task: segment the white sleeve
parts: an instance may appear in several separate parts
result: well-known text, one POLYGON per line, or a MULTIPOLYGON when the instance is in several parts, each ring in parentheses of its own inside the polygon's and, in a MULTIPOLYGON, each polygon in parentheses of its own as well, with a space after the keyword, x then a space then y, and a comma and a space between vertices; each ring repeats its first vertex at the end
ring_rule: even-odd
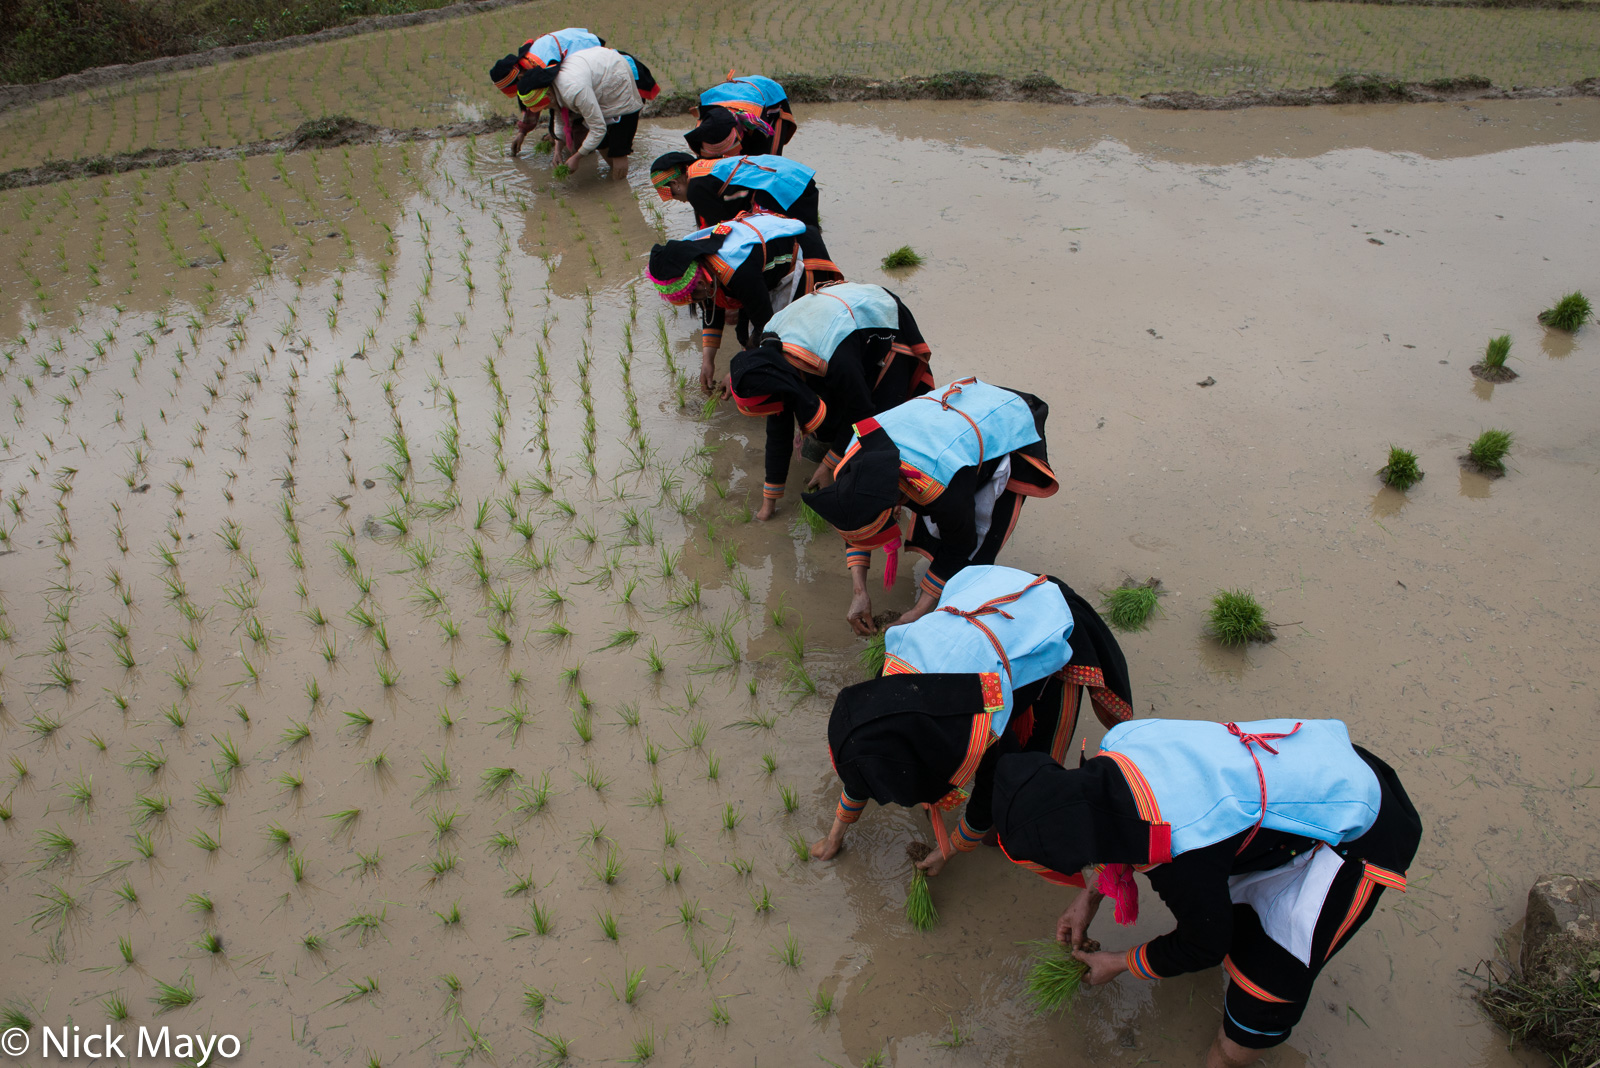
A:
POLYGON ((606 134, 607 123, 592 82, 588 79, 584 79, 569 104, 570 109, 577 112, 582 118, 588 130, 585 140, 578 150, 578 154, 586 155, 595 152, 606 134))

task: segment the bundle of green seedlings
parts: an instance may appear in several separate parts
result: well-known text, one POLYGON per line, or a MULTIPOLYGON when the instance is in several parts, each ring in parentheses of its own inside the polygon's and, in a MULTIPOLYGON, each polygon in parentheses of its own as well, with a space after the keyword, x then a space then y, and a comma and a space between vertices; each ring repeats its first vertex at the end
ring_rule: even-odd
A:
POLYGON ((1044 1014, 1070 1009, 1088 971, 1088 966, 1073 956, 1065 946, 1053 940, 1039 940, 1028 944, 1036 948, 1026 980, 1029 996, 1037 1013, 1044 1014))
MULTIPOLYGON (((910 842, 906 847, 907 856, 913 863, 913 877, 906 896, 905 911, 907 919, 916 930, 925 932, 938 924, 938 913, 932 897, 926 874, 917 865, 933 850, 924 842, 910 842)), ((934 818, 939 818, 936 812, 934 818)))
POLYGON ((1484 430, 1473 442, 1462 459, 1482 473, 1497 477, 1505 473, 1504 457, 1508 454, 1514 437, 1509 431, 1494 429, 1484 430))
POLYGON ((1101 604, 1110 625, 1126 632, 1144 629, 1158 607, 1160 579, 1151 578, 1142 583, 1135 583, 1130 577, 1117 587, 1107 592, 1101 604))
POLYGON ((1580 943, 1572 942, 1564 956, 1563 968, 1546 967, 1527 972, 1489 962, 1489 975, 1475 995, 1480 1006, 1488 1017, 1509 1033, 1515 1041, 1547 1051, 1555 1064, 1600 1064, 1600 951, 1589 952, 1586 959, 1578 951, 1580 943))
POLYGON ((1252 594, 1242 589, 1218 591, 1213 598, 1208 620, 1213 637, 1225 646, 1241 646, 1252 641, 1264 642, 1275 640, 1272 625, 1266 621, 1263 610, 1252 594))
POLYGON ((1473 375, 1486 381, 1497 383, 1512 380, 1519 376, 1517 372, 1505 366, 1511 347, 1511 339, 1508 334, 1493 338, 1487 344, 1484 359, 1470 368, 1473 375))
POLYGON ((892 251, 883 258, 881 266, 885 269, 893 269, 917 267, 924 263, 924 258, 909 245, 904 245, 892 251))
POLYGON ((1377 472, 1378 476, 1386 485, 1403 492, 1424 478, 1426 474, 1419 468, 1417 456, 1410 451, 1391 444, 1387 464, 1377 472))
POLYGON ((880 629, 869 638, 866 645, 858 655, 858 662, 869 678, 876 678, 881 674, 886 660, 886 637, 884 629, 880 629))
POLYGON ((1579 291, 1574 291, 1561 298, 1554 306, 1539 313, 1538 320, 1546 326, 1565 331, 1572 332, 1588 322, 1592 315, 1592 307, 1590 301, 1579 291))

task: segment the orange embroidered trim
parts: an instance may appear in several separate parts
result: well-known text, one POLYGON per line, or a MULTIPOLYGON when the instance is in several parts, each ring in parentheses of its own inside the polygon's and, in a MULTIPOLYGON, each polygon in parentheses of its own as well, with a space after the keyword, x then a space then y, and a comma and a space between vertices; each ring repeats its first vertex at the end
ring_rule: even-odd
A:
POLYGON ((913 674, 922 673, 919 669, 893 654, 886 654, 883 671, 883 675, 906 674, 913 674))
POLYGON ((1152 790, 1144 776, 1130 758, 1119 752, 1102 750, 1098 755, 1108 757, 1117 763, 1122 771, 1136 802, 1140 818, 1151 823, 1161 822, 1159 806, 1152 790))
POLYGON ((995 738, 990 728, 993 716, 991 712, 986 711, 980 715, 974 716, 966 755, 964 761, 950 781, 958 788, 963 788, 969 785, 975 775, 979 763, 985 751, 995 738))
POLYGON ((1246 994, 1259 1001, 1278 1004, 1289 1004, 1289 1001, 1271 994, 1243 974, 1229 957, 1225 957, 1223 964, 1224 968, 1232 979, 1246 994))

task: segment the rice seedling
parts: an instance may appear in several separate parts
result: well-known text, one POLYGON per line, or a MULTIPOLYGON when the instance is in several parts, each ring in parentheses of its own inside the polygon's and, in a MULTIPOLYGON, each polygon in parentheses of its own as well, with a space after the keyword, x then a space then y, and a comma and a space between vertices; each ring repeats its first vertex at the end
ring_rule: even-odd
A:
POLYGON ((1554 306, 1539 313, 1538 320, 1544 325, 1572 333, 1589 321, 1592 314, 1591 302, 1580 291, 1575 291, 1562 297, 1554 306))
POLYGON ((311 740, 313 731, 307 723, 290 719, 289 724, 280 734, 280 739, 286 746, 293 747, 301 745, 311 740))
POLYGON ((653 783, 631 803, 636 807, 653 808, 662 808, 664 804, 664 792, 662 786, 658 783, 653 783))
POLYGON ((36 839, 43 855, 41 867, 47 867, 63 861, 72 859, 76 853, 78 848, 76 841, 62 831, 59 827, 53 831, 43 830, 36 833, 36 839))
POLYGON ((1158 606, 1159 592, 1159 580, 1153 580, 1143 583, 1135 583, 1129 580, 1105 593, 1101 607, 1109 623, 1118 630, 1127 631, 1143 630, 1158 606))
POLYGON ((78 777, 67 784, 65 790, 67 797, 80 812, 87 812, 93 805, 94 794, 92 782, 92 776, 87 775, 80 771, 78 777))
POLYGON ((147 832, 135 832, 132 837, 133 847, 140 858, 147 861, 154 860, 156 849, 153 839, 147 832))
POLYGON ((503 737, 509 736, 514 747, 527 723, 530 715, 529 709, 519 702, 509 707, 497 709, 502 714, 496 719, 489 721, 489 725, 499 726, 501 729, 498 736, 503 737))
POLYGON ((796 832, 790 835, 787 840, 793 855, 799 863, 807 863, 810 858, 810 847, 803 834, 796 832))
POLYGON ((209 809, 220 810, 226 806, 225 783, 222 779, 217 785, 203 783, 197 784, 196 803, 203 809, 209 809))
POLYGON ((826 1018, 834 1012, 834 995, 820 986, 810 997, 812 1019, 819 1021, 826 1018))
POLYGON ((1031 943, 1035 951, 1026 981, 1028 993, 1036 1012, 1043 1014, 1062 1011, 1071 1007, 1088 969, 1086 965, 1071 954, 1066 947, 1053 940, 1039 940, 1031 943))
POLYGON ((623 1059, 623 1063, 642 1064, 652 1059, 656 1051, 656 1040, 653 1028, 647 1027, 645 1034, 632 1039, 633 1056, 623 1059))
POLYGON ((280 824, 272 823, 264 833, 271 851, 287 853, 292 847, 293 833, 280 824))
POLYGON ((711 782, 715 782, 719 780, 720 774, 720 760, 714 752, 707 754, 707 769, 705 775, 706 779, 711 782))
POLYGON ((287 772, 271 780, 277 783, 284 789, 292 793, 298 793, 304 786, 304 779, 299 773, 287 772))
POLYGON ((370 975, 360 980, 356 980, 343 984, 345 993, 336 1000, 341 1004, 349 1004, 379 992, 379 981, 370 975))
POLYGON ((459 810, 453 810, 447 813, 437 808, 429 812, 428 817, 430 823, 434 829, 434 841, 441 841, 451 835, 456 833, 456 825, 460 818, 459 810))
POLYGON ((381 934, 382 925, 386 919, 386 907, 377 913, 359 913, 343 923, 336 929, 346 936, 354 934, 357 938, 358 944, 364 946, 373 938, 381 934))
POLYGON ((785 967, 799 969, 804 959, 798 939, 790 928, 782 944, 772 946, 770 955, 776 962, 785 967))
POLYGON ((656 641, 652 639, 650 648, 646 655, 645 661, 651 675, 659 675, 665 672, 666 665, 656 641))
POLYGON ((204 831, 198 831, 188 839, 189 843, 209 854, 214 854, 221 849, 219 840, 209 833, 204 831))
POLYGON ((637 702, 627 702, 618 707, 619 720, 626 728, 635 728, 639 726, 641 721, 640 709, 637 702))
POLYGON ((596 919, 602 934, 607 939, 614 942, 619 941, 619 929, 617 920, 610 910, 596 911, 596 919))
POLYGON ((163 710, 162 715, 173 728, 182 732, 186 726, 188 714, 187 709, 174 702, 163 710))
POLYGON ((1272 631, 1259 604, 1247 590, 1221 590, 1213 596, 1208 619, 1212 635, 1224 646, 1240 646, 1252 641, 1271 641, 1272 631))
POLYGON ((315 933, 308 933, 300 940, 303 947, 309 952, 315 955, 319 955, 327 949, 327 940, 322 936, 315 933))
POLYGON ((223 946, 221 937, 214 931, 207 930, 201 934, 200 938, 190 944, 213 955, 222 953, 223 946))
POLYGON ((614 885, 619 878, 622 870, 622 863, 621 856, 616 846, 612 845, 608 850, 603 862, 594 868, 595 876, 606 885, 614 885))
POLYGON ((133 819, 136 826, 143 826, 150 823, 161 822, 166 818, 171 806, 171 798, 165 795, 140 795, 135 798, 134 804, 133 819))
POLYGON ((60 884, 52 884, 46 891, 34 893, 44 903, 40 910, 29 917, 32 922, 32 930, 36 933, 43 927, 54 925, 60 930, 64 930, 68 923, 82 911, 84 904, 79 898, 60 884))
POLYGON ((441 926, 459 926, 462 922, 462 916, 459 899, 446 911, 435 910, 435 915, 439 918, 441 926))
POLYGON ((933 928, 938 922, 938 913, 933 900, 926 875, 920 868, 915 868, 906 896, 905 911, 907 919, 916 930, 924 932, 933 928))
POLYGON ((100 1001, 108 1019, 115 1023, 120 1023, 127 1020, 131 1014, 119 990, 110 994, 100 1001))
POLYGON ((184 1008, 194 1003, 198 998, 191 978, 186 974, 175 985, 161 981, 155 981, 156 993, 151 1000, 157 1007, 157 1015, 184 1008))
POLYGON ((1419 467, 1417 456, 1408 450, 1391 445, 1386 465, 1378 471, 1378 476, 1385 484, 1403 492, 1426 477, 1419 467))
POLYGON ((1505 469, 1504 459, 1509 452, 1513 439, 1511 432, 1497 429, 1490 429, 1482 432, 1469 446, 1466 459, 1481 471, 1504 475, 1505 469))
POLYGON ((570 1056, 570 1042, 558 1033, 547 1034, 530 1028, 531 1032, 545 1044, 545 1064, 558 1064, 567 1061, 570 1056))

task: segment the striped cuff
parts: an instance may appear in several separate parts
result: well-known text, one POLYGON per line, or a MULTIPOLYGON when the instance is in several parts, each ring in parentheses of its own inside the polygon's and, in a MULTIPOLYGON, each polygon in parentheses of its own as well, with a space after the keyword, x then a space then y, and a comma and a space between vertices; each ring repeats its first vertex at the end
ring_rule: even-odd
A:
POLYGON ((958 823, 956 835, 952 838, 952 843, 956 851, 964 853, 974 851, 980 844, 988 829, 982 830, 974 829, 968 822, 964 814, 958 823))
POLYGON ((763 496, 764 500, 778 500, 782 498, 785 491, 785 485, 781 483, 764 482, 763 487, 763 496))
POLYGON ((845 793, 841 792, 836 812, 836 819, 840 822, 850 825, 859 819, 866 804, 865 800, 859 802, 852 799, 845 793))
POLYGON ((863 567, 870 568, 871 558, 871 550, 847 549, 845 553, 846 568, 863 567))
POLYGON ((945 585, 945 581, 939 578, 930 571, 925 574, 920 583, 921 590, 937 598, 941 595, 945 585))
POLYGON ((821 462, 829 471, 833 471, 839 464, 841 457, 836 451, 830 449, 821 462))
POLYGON ((703 328, 702 333, 702 346, 707 347, 716 348, 720 347, 722 332, 721 328, 703 328))
POLYGON ((1149 965, 1148 958, 1148 942, 1127 950, 1126 963, 1128 971, 1140 979, 1153 980, 1160 978, 1149 965))

